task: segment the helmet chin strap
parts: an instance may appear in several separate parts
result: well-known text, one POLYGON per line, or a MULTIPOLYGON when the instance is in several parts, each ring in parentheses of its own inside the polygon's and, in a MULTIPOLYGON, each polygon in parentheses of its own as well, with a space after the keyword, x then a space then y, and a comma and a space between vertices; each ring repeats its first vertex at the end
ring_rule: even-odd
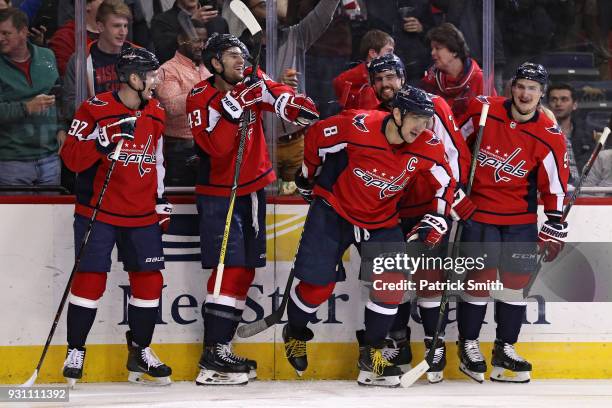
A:
POLYGON ((141 89, 134 88, 128 78, 128 86, 138 94, 140 102, 140 106, 141 106, 145 105, 147 101, 144 97, 143 94, 146 88, 146 76, 143 80, 141 73, 137 73, 137 74, 143 83, 143 88, 141 89))
POLYGON ((403 134, 402 129, 401 123, 398 125, 396 121, 395 116, 393 116, 393 122, 396 127, 397 130, 400 137, 403 141, 405 143, 409 143, 406 139, 403 134))

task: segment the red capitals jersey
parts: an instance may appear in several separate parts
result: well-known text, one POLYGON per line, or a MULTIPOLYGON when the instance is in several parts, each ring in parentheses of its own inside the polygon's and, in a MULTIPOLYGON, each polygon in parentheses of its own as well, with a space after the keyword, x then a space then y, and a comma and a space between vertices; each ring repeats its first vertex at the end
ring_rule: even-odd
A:
MULTIPOLYGON (((433 119, 433 124, 430 129, 442 142, 446 156, 454 181, 466 185, 471 157, 471 153, 458 127, 454 120, 452 111, 444 99, 438 96, 432 96, 435 112, 433 119)), ((440 183, 426 174, 419 174, 413 179, 400 203, 400 217, 417 217, 428 213, 437 212, 436 203, 437 191, 440 183)))
MULTIPOLYGON (((221 105, 221 99, 226 95, 213 86, 215 76, 196 84, 188 95, 186 108, 190 127, 197 147, 197 152, 200 157, 200 167, 195 193, 218 196, 229 196, 232 187, 239 140, 239 124, 229 119, 221 105)), ((259 71, 259 76, 264 79, 266 87, 263 93, 263 101, 249 108, 250 117, 238 185, 237 195, 242 196, 260 190, 276 179, 269 156, 262 125, 262 110, 275 112, 274 103, 282 93, 295 94, 292 88, 272 81, 263 71, 259 71)), ((251 70, 247 68, 245 75, 251 70)))
POLYGON ((502 225, 524 224, 537 222, 537 194, 539 190, 547 215, 560 216, 563 210, 563 201, 566 193, 569 174, 565 141, 560 129, 545 115, 537 111, 531 120, 521 123, 514 121, 511 115, 511 100, 501 97, 486 97, 478 96, 469 106, 466 121, 461 127, 462 134, 468 138, 468 144, 472 144, 477 130, 483 103, 489 103, 490 107, 477 159, 477 163, 473 187, 470 198, 478 207, 473 219, 479 222, 502 225))
POLYGON ((99 221, 118 226, 144 226, 158 222, 155 210, 156 198, 161 197, 164 191, 164 177, 162 135, 164 130, 165 112, 157 100, 152 99, 141 110, 132 110, 123 104, 115 92, 106 92, 93 97, 82 103, 75 115, 66 140, 61 152, 61 156, 66 166, 77 174, 75 189, 77 202, 75 209, 75 213, 88 217, 92 214, 110 164, 112 153, 105 155, 96 150, 96 141, 100 128, 113 123, 125 116, 136 116, 134 141, 124 141, 119 158, 114 169, 97 217, 99 221))
POLYGON ((357 226, 368 229, 388 228, 398 225, 398 203, 407 184, 418 172, 429 172, 440 184, 438 196, 440 212, 446 214, 450 211, 449 197, 452 198, 452 178, 444 157, 444 149, 439 139, 432 132, 425 130, 412 144, 389 145, 383 130, 391 117, 388 112, 350 110, 314 124, 307 133, 305 139, 303 173, 307 177, 317 176, 314 194, 323 198, 333 207, 340 216, 357 226))
POLYGON ((367 66, 364 62, 339 74, 332 82, 339 104, 345 109, 376 109, 379 102, 375 92, 371 85, 367 66))

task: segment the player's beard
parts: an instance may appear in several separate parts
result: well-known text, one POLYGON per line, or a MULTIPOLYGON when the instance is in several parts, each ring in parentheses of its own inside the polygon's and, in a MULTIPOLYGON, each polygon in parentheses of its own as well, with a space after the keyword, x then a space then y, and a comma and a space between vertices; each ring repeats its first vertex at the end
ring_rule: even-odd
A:
POLYGON ((520 115, 526 116, 531 114, 537 110, 539 104, 539 100, 530 111, 524 111, 520 109, 518 104, 515 101, 515 97, 512 97, 512 104, 516 110, 520 115))

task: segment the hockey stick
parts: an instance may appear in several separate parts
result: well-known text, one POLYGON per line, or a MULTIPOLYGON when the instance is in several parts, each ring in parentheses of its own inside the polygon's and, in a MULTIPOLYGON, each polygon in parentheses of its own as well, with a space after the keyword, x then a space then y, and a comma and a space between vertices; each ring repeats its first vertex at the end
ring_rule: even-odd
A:
MULTIPOLYGON (((250 109, 245 109, 242 114, 240 126, 240 136, 235 165, 233 181, 230 193, 229 205, 225 223, 218 264, 217 268, 213 293, 213 297, 217 299, 220 293, 225 263, 225 259, 231 224, 237 192, 241 167, 248 130, 250 115, 250 109)), ((260 37, 262 30, 260 26, 245 4, 239 0, 232 0, 230 4, 230 8, 234 13, 245 25, 253 37, 259 39, 257 42, 257 49, 255 57, 255 61, 251 75, 252 79, 256 79, 261 49, 261 41, 260 37)))
MULTIPOLYGON (((81 261, 81 257, 90 237, 94 224, 113 171, 122 148, 124 138, 122 138, 118 143, 114 151, 109 168, 107 171, 96 205, 90 218, 86 232, 81 242, 79 249, 75 258, 75 262, 70 275, 53 322, 45 344, 41 355, 35 370, 31 377, 27 381, 20 386, 23 387, 31 387, 35 382, 44 360, 59 321, 71 288, 72 283, 81 261)), ((135 118, 125 118, 113 124, 114 126, 124 122, 137 120, 135 118)))
MULTIPOLYGON (((583 168, 579 181, 563 211, 560 221, 560 223, 565 222, 570 211, 580 193, 582 185, 589 173, 598 155, 603 148, 610 133, 610 127, 605 127, 602 134, 593 151, 588 161, 583 168)), ((527 298, 531 289, 535 282, 541 270, 544 257, 549 244, 546 242, 544 249, 538 259, 538 263, 534 272, 531 276, 526 286, 523 290, 523 297, 527 298)))
MULTIPOLYGON (((409 371, 401 376, 400 381, 402 387, 409 387, 413 384, 424 374, 428 371, 433 361, 435 354, 436 346, 442 327, 443 323, 446 318, 446 309, 448 305, 448 289, 444 289, 442 293, 440 301, 440 309, 431 346, 425 359, 409 371)), ((482 109, 479 122, 479 127, 472 153, 472 157, 465 194, 469 196, 472 189, 475 174, 478 156, 490 105, 484 102, 482 109)), ((459 222, 456 229, 452 252, 454 257, 455 249, 462 232, 463 225, 459 222)))
POLYGON ((262 319, 240 326, 237 330, 238 337, 245 338, 251 337, 275 325, 280 322, 283 316, 289 300, 289 295, 295 276, 295 262, 302 240, 304 231, 310 212, 310 206, 304 222, 304 227, 301 233, 296 252, 283 294, 283 299, 279 307, 269 315, 262 319))

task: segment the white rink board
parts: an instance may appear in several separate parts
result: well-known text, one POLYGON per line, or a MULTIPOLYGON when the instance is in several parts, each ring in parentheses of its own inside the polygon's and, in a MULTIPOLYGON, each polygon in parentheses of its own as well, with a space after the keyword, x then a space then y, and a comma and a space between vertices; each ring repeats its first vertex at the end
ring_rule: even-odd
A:
MULTIPOLYGON (((2 259, 4 283, 0 298, 0 346, 18 346, 42 344, 46 337, 73 264, 73 204, 17 204, 2 204, 0 208, 3 229, 0 233, 0 259, 2 259)), ((164 274, 166 287, 162 299, 162 319, 166 324, 158 324, 155 334, 155 343, 199 343, 202 339, 202 318, 200 312, 208 273, 201 270, 199 262, 167 262, 164 274)), ((529 305, 527 319, 532 323, 539 321, 543 324, 528 324, 523 326, 521 341, 550 342, 612 341, 612 303, 550 303, 545 305, 545 314, 539 316, 536 303, 529 305)), ((363 313, 361 289, 356 278, 358 258, 352 249, 350 261, 347 265, 347 281, 336 285, 334 308, 323 305, 318 314, 322 321, 316 325, 316 342, 353 342, 355 329, 360 327, 363 313)), ((128 279, 120 263, 114 262, 93 330, 88 339, 89 344, 122 344, 127 325, 123 324, 124 291, 119 287, 128 285, 128 279)), ((291 264, 291 259, 273 262, 269 258, 268 267, 258 270, 254 284, 249 293, 250 300, 244 315, 245 320, 250 321, 269 313, 272 306, 272 294, 278 286, 284 287, 291 264)), ((575 206, 570 217, 570 241, 612 242, 612 228, 601 220, 612 220, 612 206, 575 206)), ((301 224, 290 224, 305 214, 306 205, 276 205, 268 204, 268 214, 287 215, 277 223, 278 241, 297 238, 283 235, 298 230, 301 224)), ((247 340, 251 342, 274 343, 274 331, 270 330, 247 340)), ((52 344, 65 344, 65 312, 52 344)), ((491 341, 494 337, 494 325, 488 324, 483 327, 482 341, 491 341)), ((177 205, 177 214, 194 214, 195 208, 191 205, 177 205)), ((447 331, 448 338, 455 339, 457 326, 452 322, 447 331)), ((421 326, 411 323, 415 340, 422 336, 421 326)), ((488 308, 487 322, 492 322, 492 307, 488 308)), ((268 221, 268 232, 274 227, 268 221)), ((176 254, 181 250, 171 249, 176 254)))

